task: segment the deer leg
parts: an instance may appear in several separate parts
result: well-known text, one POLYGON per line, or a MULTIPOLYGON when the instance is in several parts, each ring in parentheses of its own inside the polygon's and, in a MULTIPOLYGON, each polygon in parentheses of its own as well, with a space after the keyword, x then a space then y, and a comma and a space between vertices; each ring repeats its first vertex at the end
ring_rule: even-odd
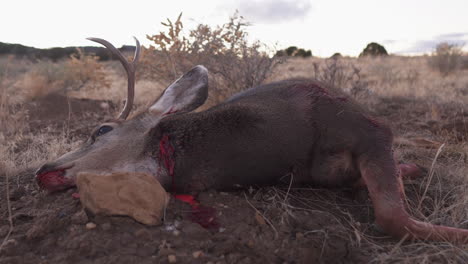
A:
MULTIPOLYGON (((414 179, 419 178, 424 176, 425 172, 425 170, 421 168, 417 165, 413 163, 400 163, 402 164, 398 164, 398 168, 399 174, 400 175, 402 179, 414 179)), ((365 188, 366 186, 364 179, 361 176, 353 185, 354 188, 365 188)))
POLYGON ((410 239, 424 239, 442 241, 449 241, 455 243, 468 243, 468 230, 454 228, 429 224, 411 218, 405 209, 404 198, 405 198, 401 176, 389 149, 380 149, 380 151, 375 151, 361 155, 358 159, 358 165, 363 179, 369 191, 375 212, 376 221, 385 231, 393 236, 400 238, 406 237, 410 239))

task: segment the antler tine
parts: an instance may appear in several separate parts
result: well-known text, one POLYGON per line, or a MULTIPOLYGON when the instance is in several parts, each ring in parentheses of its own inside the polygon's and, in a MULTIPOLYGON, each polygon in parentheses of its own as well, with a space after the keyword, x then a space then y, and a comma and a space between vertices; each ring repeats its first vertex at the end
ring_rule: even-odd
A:
POLYGON ((119 113, 118 119, 125 120, 128 116, 132 108, 133 104, 135 91, 134 92, 135 84, 135 72, 136 68, 140 55, 140 44, 138 40, 134 37, 136 44, 136 49, 133 61, 131 63, 124 57, 122 53, 109 42, 103 39, 97 38, 87 38, 87 39, 101 44, 111 51, 112 54, 116 55, 126 71, 128 79, 128 84, 127 99, 124 108, 120 114, 119 113))
POLYGON ((136 64, 138 63, 140 56, 140 49, 141 51, 140 43, 136 37, 133 37, 136 43, 136 48, 133 61, 132 60, 132 65, 133 63, 135 68, 136 68, 136 64))

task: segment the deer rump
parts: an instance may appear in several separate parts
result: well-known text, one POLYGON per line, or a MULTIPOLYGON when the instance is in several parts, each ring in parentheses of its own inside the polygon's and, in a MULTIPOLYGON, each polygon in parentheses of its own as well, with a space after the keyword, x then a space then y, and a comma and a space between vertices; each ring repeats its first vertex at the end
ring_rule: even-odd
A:
POLYGON ((151 132, 151 146, 164 146, 160 140, 167 139, 171 149, 169 157, 153 150, 153 155, 165 168, 167 173, 166 188, 176 193, 196 192, 211 188, 216 189, 229 189, 240 186, 272 184, 288 176, 287 181, 291 180, 294 185, 309 183, 327 187, 350 186, 362 181, 367 187, 375 209, 376 222, 388 233, 399 238, 439 240, 466 243, 468 239, 468 230, 432 225, 415 220, 409 216, 405 209, 403 188, 400 171, 394 159, 392 149, 392 133, 388 126, 373 118, 362 108, 333 88, 325 90, 319 83, 309 80, 287 80, 250 89, 234 96, 223 103, 205 111, 196 113, 177 114, 164 118, 151 132))

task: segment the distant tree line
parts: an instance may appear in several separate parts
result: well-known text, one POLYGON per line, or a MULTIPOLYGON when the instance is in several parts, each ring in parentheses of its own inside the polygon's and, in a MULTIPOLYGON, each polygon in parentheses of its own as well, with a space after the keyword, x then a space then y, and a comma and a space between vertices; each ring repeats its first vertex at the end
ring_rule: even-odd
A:
POLYGON ((297 46, 291 46, 283 50, 280 50, 276 52, 276 56, 285 56, 302 57, 304 58, 313 56, 311 50, 307 50, 300 48, 295 47, 297 46))
MULTIPOLYGON (((372 42, 367 45, 359 55, 359 57, 364 57, 368 56, 372 57, 383 56, 388 56, 388 54, 385 48, 381 45, 375 42, 372 42)), ((291 46, 287 48, 282 50, 278 50, 276 53, 276 56, 280 56, 301 57, 305 58, 313 56, 311 50, 306 50, 302 48, 299 48, 295 46, 291 46)), ((342 57, 341 53, 336 53, 331 57, 336 59, 342 57)))
MULTIPOLYGON (((111 54, 106 48, 102 47, 87 46, 79 47, 68 47, 60 48, 60 47, 44 49, 40 49, 19 44, 12 44, 0 42, 0 55, 12 55, 23 58, 32 59, 32 60, 39 59, 49 59, 53 61, 56 61, 64 58, 68 58, 73 55, 78 56, 80 55, 77 49, 79 49, 86 55, 93 55, 98 56, 100 61, 104 61, 114 59, 111 54)), ((118 49, 124 52, 132 52, 135 50, 135 46, 129 46, 125 45, 118 49)))

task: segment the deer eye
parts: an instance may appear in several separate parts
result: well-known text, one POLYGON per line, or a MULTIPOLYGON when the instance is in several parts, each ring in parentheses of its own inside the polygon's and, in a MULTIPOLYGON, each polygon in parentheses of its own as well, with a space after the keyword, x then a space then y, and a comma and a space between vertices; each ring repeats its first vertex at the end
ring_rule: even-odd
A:
POLYGON ((113 130, 113 127, 105 125, 101 127, 100 127, 96 134, 96 137, 100 136, 109 132, 113 130))

